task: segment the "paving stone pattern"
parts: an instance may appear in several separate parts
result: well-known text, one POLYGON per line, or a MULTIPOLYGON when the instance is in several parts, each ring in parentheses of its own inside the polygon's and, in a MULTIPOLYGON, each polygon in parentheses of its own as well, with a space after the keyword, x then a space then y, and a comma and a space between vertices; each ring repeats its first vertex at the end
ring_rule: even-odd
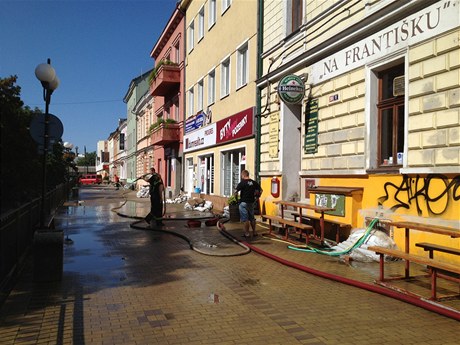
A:
MULTIPOLYGON (((66 237, 63 280, 59 282, 34 283, 30 258, 9 297, 0 309, 0 344, 252 344, 457 344, 460 337, 459 322, 394 299, 312 275, 283 265, 253 252, 243 255, 244 248, 221 235, 215 227, 187 228, 185 220, 167 220, 162 232, 155 231, 143 222, 139 223, 140 230, 129 227, 136 219, 118 216, 123 212, 140 217, 149 209, 148 200, 139 200, 124 191, 98 187, 80 189, 81 206, 67 206, 60 209, 57 216, 57 227, 63 230, 66 237), (192 243, 203 243, 208 255, 193 251, 183 238, 173 235, 167 231, 190 237, 192 243), (222 250, 227 256, 212 256, 222 250)), ((378 263, 370 268, 347 265, 339 259, 289 250, 285 245, 260 236, 250 242, 275 255, 336 274, 371 283, 378 263)), ((241 225, 227 223, 226 228, 236 238, 242 235, 241 225)), ((183 205, 168 206, 170 214, 196 216, 182 211, 183 205)))

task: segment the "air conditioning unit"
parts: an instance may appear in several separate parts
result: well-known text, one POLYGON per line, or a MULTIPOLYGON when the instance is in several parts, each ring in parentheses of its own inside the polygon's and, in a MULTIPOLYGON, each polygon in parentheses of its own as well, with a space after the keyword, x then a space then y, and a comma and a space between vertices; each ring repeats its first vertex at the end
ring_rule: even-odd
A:
POLYGON ((395 77, 393 81, 393 95, 394 97, 399 96, 401 96, 405 94, 405 76, 403 75, 401 76, 395 77))

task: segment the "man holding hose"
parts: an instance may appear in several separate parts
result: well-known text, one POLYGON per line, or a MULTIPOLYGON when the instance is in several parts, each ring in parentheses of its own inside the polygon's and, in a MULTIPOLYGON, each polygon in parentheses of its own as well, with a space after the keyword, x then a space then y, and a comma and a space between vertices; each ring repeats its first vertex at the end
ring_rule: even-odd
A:
POLYGON ((163 213, 163 201, 164 187, 163 182, 160 175, 156 173, 155 168, 151 167, 151 177, 147 181, 150 185, 149 189, 151 205, 151 210, 149 214, 145 217, 145 221, 150 224, 154 219, 158 227, 164 225, 162 221, 163 213))

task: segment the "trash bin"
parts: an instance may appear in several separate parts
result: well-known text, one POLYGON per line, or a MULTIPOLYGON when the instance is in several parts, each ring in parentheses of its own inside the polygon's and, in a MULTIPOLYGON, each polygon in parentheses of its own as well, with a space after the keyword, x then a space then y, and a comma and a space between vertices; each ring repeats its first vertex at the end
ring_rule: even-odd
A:
POLYGON ((71 195, 72 199, 76 200, 77 198, 78 200, 79 192, 79 188, 77 187, 73 187, 71 191, 71 195))
POLYGON ((195 189, 195 193, 201 193, 201 188, 197 187, 195 189))

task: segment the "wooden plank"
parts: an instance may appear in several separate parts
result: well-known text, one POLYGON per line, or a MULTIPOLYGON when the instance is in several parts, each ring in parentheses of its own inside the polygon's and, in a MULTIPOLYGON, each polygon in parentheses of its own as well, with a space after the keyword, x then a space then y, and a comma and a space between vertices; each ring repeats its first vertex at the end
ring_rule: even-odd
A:
MULTIPOLYGON (((352 227, 351 224, 341 222, 333 220, 325 219, 325 222, 335 224, 343 228, 347 229, 352 227)), ((302 215, 302 219, 311 219, 320 220, 320 217, 308 215, 302 215)), ((295 220, 301 215, 298 213, 291 213, 295 220)))
POLYGON ((446 235, 450 236, 454 238, 460 238, 460 229, 456 229, 451 227, 447 227, 436 225, 425 224, 413 222, 400 221, 402 222, 390 222, 389 224, 396 227, 422 231, 446 235))
POLYGON ((455 255, 460 255, 460 249, 430 243, 422 242, 420 243, 416 243, 415 246, 423 248, 426 251, 430 250, 431 251, 438 251, 447 253, 455 255))
POLYGON ((335 209, 333 208, 308 204, 289 201, 279 200, 277 200, 272 203, 277 204, 284 206, 296 207, 297 208, 310 209, 315 211, 318 212, 332 211, 335 209))
POLYGON ((272 220, 280 223, 283 224, 289 225, 300 229, 307 230, 313 230, 313 227, 309 225, 301 223, 291 220, 285 219, 277 216, 265 215, 260 216, 263 218, 272 220))
POLYGON ((376 253, 388 255, 393 257, 397 257, 408 261, 413 262, 430 267, 436 268, 454 273, 460 274, 460 266, 448 263, 438 261, 438 260, 428 258, 421 256, 416 255, 407 253, 396 249, 393 249, 376 246, 370 246, 366 249, 376 252, 376 253))

